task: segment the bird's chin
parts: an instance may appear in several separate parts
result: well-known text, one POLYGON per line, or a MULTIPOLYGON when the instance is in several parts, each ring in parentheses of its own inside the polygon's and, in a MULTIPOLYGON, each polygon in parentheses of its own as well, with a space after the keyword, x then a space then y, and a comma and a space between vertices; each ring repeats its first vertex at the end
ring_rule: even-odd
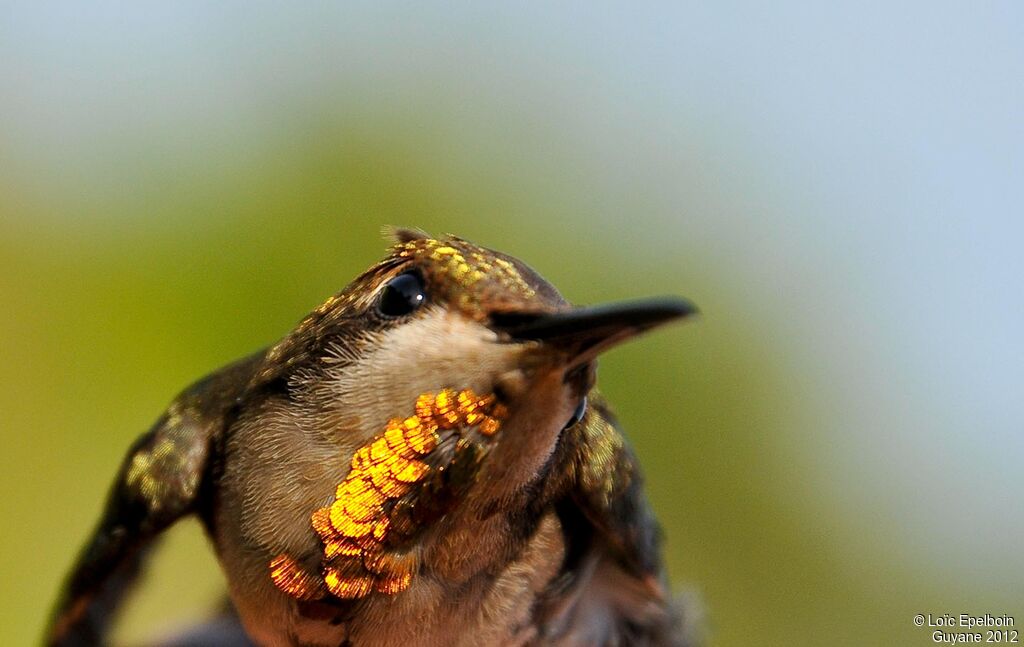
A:
POLYGON ((492 392, 512 410, 537 406, 538 397, 543 397, 548 406, 553 404, 542 390, 551 388, 553 382, 560 382, 565 386, 556 388, 555 399, 564 394, 575 404, 591 390, 596 380, 597 356, 589 353, 585 356, 549 346, 525 343, 517 358, 517 365, 494 379, 492 392))
POLYGON ((489 452, 478 481, 483 486, 481 496, 494 499, 507 499, 510 495, 533 481, 551 456, 560 434, 573 419, 594 382, 595 363, 591 362, 569 368, 562 362, 526 370, 517 369, 502 375, 495 381, 493 391, 509 411, 494 448, 489 452))

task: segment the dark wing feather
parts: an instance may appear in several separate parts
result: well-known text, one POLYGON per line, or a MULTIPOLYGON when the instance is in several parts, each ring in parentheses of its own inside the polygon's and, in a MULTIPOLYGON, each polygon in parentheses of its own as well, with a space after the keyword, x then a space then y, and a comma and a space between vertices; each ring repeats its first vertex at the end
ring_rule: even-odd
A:
POLYGON ((575 457, 575 483, 573 498, 609 548, 628 570, 638 578, 661 577, 660 529, 644 496, 643 477, 637 459, 617 427, 617 421, 605 402, 600 397, 593 397, 589 412, 575 429, 578 447, 575 457))
POLYGON ((565 642, 574 644, 691 645, 698 642, 695 629, 683 623, 683 611, 669 590, 661 557, 661 530, 644 496, 642 475, 637 459, 617 427, 615 417, 600 396, 592 393, 590 410, 582 420, 567 431, 563 450, 568 453, 569 494, 558 507, 565 528, 569 557, 577 564, 567 566, 566 580, 562 584, 561 596, 572 599, 571 610, 564 601, 560 604, 565 642))
POLYGON ((263 354, 234 364, 195 384, 180 395, 149 431, 133 444, 123 462, 110 492, 103 515, 66 582, 47 631, 46 644, 53 646, 90 645, 103 644, 113 613, 139 572, 147 548, 160 533, 181 517, 197 510, 219 438, 263 354))

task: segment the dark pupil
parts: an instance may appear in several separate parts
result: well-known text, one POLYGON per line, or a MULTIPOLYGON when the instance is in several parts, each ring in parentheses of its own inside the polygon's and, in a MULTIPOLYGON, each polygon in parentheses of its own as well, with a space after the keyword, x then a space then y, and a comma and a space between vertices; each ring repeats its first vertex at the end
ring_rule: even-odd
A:
POLYGON ((565 429, 567 429, 579 422, 586 413, 587 405, 587 398, 584 396, 575 410, 571 419, 565 424, 565 429))
POLYGON ((417 273, 405 273, 394 278, 385 285, 380 299, 379 310, 383 315, 395 317, 406 315, 418 308, 425 301, 425 292, 422 280, 417 273))

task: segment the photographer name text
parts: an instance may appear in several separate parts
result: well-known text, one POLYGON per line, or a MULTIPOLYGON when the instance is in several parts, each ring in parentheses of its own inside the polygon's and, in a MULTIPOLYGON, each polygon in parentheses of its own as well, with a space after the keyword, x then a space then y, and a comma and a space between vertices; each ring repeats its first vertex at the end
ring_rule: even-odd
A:
POLYGON ((932 629, 930 636, 933 642, 939 644, 1007 643, 1020 643, 1019 633, 1015 628, 1015 617, 1010 615, 976 614, 963 613, 957 614, 947 613, 935 614, 931 613, 923 614, 918 613, 912 618, 915 626, 932 629))

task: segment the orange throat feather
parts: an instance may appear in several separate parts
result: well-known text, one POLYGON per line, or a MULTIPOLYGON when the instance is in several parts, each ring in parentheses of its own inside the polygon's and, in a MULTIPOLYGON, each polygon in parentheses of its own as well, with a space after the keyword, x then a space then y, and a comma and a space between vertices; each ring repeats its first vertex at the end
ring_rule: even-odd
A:
POLYGON ((470 389, 459 391, 445 389, 437 393, 424 393, 416 399, 413 416, 388 421, 385 430, 354 452, 349 473, 336 488, 334 502, 311 513, 311 526, 321 541, 323 555, 318 568, 311 568, 286 553, 277 554, 269 563, 270 577, 281 591, 299 600, 317 600, 329 595, 343 599, 359 599, 374 593, 393 595, 407 589, 419 564, 418 553, 405 541, 417 530, 412 499, 434 477, 438 478, 462 454, 474 454, 474 444, 466 438, 471 432, 488 439, 496 434, 508 412, 494 395, 479 396, 470 389), (439 464, 430 460, 444 439, 457 437, 452 458, 439 464))

